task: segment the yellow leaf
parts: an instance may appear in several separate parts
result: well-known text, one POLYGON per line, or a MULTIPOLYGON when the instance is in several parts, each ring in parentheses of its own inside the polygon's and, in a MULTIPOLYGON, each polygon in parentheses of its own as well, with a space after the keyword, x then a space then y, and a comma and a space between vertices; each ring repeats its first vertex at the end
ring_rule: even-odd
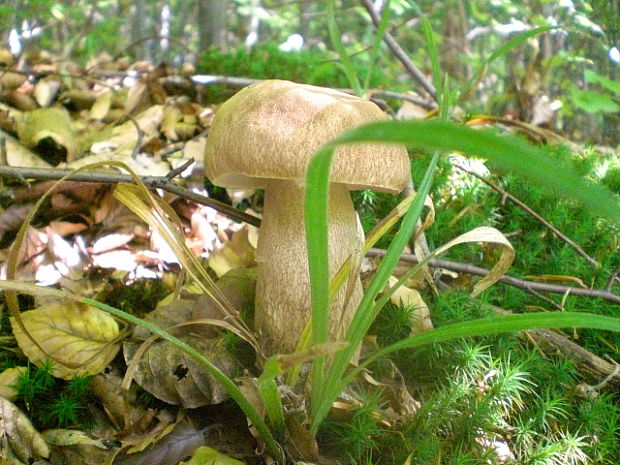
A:
POLYGON ((10 401, 14 401, 18 395, 16 388, 17 381, 21 373, 23 373, 26 369, 26 367, 12 367, 4 370, 0 375, 0 396, 10 401))
POLYGON ((68 367, 55 362, 53 375, 63 379, 71 379, 77 376, 90 376, 101 372, 115 356, 119 348, 119 344, 115 342, 119 334, 119 329, 115 320, 102 310, 79 303, 68 303, 44 306, 22 313, 21 318, 27 330, 43 349, 45 353, 30 340, 13 317, 11 321, 14 334, 20 348, 32 363, 40 367, 47 359, 52 358, 67 362, 78 367, 68 367))
POLYGON ((227 455, 223 454, 212 448, 207 446, 202 446, 195 450, 191 459, 186 462, 181 462, 181 465, 242 465, 244 463, 227 455))

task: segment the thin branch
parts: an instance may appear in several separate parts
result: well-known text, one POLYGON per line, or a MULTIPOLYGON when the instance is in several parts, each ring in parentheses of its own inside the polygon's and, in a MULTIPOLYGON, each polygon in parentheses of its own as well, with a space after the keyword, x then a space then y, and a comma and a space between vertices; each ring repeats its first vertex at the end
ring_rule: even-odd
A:
POLYGON ((569 245, 581 256, 597 269, 601 266, 599 262, 590 256, 578 245, 540 215, 523 202, 500 187, 496 184, 480 175, 465 168, 457 163, 453 163, 454 167, 475 177, 490 187, 502 196, 502 199, 507 199, 511 201, 528 213, 544 226, 569 245))
MULTIPOLYGON (((235 220, 244 222, 256 226, 260 226, 260 219, 240 211, 224 203, 196 193, 188 189, 181 187, 174 183, 166 176, 142 176, 142 180, 146 186, 161 189, 197 203, 211 207, 235 220)), ((5 166, 0 166, 0 176, 10 177, 18 179, 28 178, 42 180, 57 180, 69 174, 72 170, 63 170, 44 168, 29 168, 5 166)), ((68 180, 77 181, 116 184, 120 182, 133 183, 133 178, 127 174, 104 172, 86 172, 70 176, 68 180)))
MULTIPOLYGON (((166 176, 143 176, 141 178, 145 185, 161 189, 197 203, 211 207, 233 219, 259 227, 261 222, 259 218, 240 211, 224 203, 196 193, 175 184, 166 176)), ((577 288, 546 283, 532 282, 504 275, 498 280, 505 284, 522 289, 528 292, 545 292, 599 298, 616 303, 620 303, 620 296, 614 294, 608 289, 591 289, 577 288)), ((45 168, 31 168, 0 166, 0 176, 10 177, 21 180, 25 178, 44 180, 57 180, 70 173, 70 171, 45 168)), ((126 174, 105 172, 88 172, 72 175, 69 179, 73 181, 115 184, 121 182, 133 182, 133 178, 126 174)), ((430 260, 429 266, 483 277, 490 273, 487 269, 470 264, 440 259, 430 260)), ((366 254, 370 257, 384 256, 386 251, 382 249, 373 248, 366 254)), ((418 259, 412 254, 402 254, 400 258, 403 262, 418 263, 418 259)))
MULTIPOLYGON (((616 303, 620 303, 620 296, 612 293, 605 289, 588 289, 564 286, 553 284, 529 281, 504 275, 498 280, 502 283, 528 291, 529 290, 544 292, 582 296, 594 298, 599 298, 616 303)), ((429 266, 436 268, 442 268, 453 271, 483 277, 489 274, 489 270, 472 264, 440 259, 434 259, 429 262, 429 266)), ((399 257, 401 261, 412 263, 418 263, 417 257, 412 254, 403 254, 399 257)), ((380 257, 384 255, 386 251, 382 249, 371 248, 367 255, 370 257, 380 257)))
MULTIPOLYGON (((264 81, 261 79, 236 77, 221 75, 194 75, 191 78, 194 83, 201 85, 226 85, 232 87, 244 87, 264 81)), ((381 89, 372 89, 369 91, 370 97, 385 98, 406 101, 416 104, 428 110, 436 109, 436 105, 427 101, 409 95, 381 89)), ((339 91, 352 94, 353 90, 345 88, 335 88, 339 91)), ((176 77, 172 76, 165 79, 176 79, 176 77)))
MULTIPOLYGON (((385 42, 399 61, 401 62, 409 73, 429 94, 436 102, 437 99, 436 94, 436 90, 433 85, 411 60, 406 52, 402 48, 390 33, 386 31, 383 38, 385 42)), ((379 25, 381 19, 370 0, 362 0, 362 3, 370 15, 373 22, 376 27, 379 25)))
POLYGON ((610 293, 616 281, 619 280, 620 270, 620 265, 611 275, 607 284, 606 289, 610 293))

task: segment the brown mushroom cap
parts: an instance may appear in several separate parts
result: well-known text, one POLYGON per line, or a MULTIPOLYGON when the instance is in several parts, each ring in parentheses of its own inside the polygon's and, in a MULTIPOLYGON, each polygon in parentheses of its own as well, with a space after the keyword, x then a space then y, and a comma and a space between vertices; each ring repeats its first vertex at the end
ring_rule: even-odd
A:
MULTIPOLYGON (((205 155, 205 172, 214 184, 224 187, 239 188, 264 188, 267 179, 301 179, 305 177, 306 166, 310 157, 319 147, 347 130, 362 124, 388 118, 381 109, 369 101, 330 89, 279 80, 268 80, 245 88, 223 104, 217 112, 210 130, 205 155)), ((338 148, 333 160, 330 181, 345 184, 352 190, 370 188, 384 192, 397 193, 403 189, 410 177, 410 164, 406 149, 403 145, 372 143, 346 144, 338 148)))

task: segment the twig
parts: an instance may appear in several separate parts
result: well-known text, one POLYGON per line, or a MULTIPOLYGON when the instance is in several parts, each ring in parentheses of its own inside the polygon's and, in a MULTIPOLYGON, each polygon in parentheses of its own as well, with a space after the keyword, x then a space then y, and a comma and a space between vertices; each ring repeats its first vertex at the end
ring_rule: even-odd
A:
MULTIPOLYGON (((259 227, 261 222, 260 218, 240 211, 224 203, 196 193, 188 189, 178 186, 165 176, 143 176, 141 178, 145 185, 161 189, 197 203, 211 207, 233 219, 259 227)), ((529 292, 536 291, 599 298, 616 303, 620 303, 620 296, 614 294, 608 289, 592 289, 576 288, 546 283, 532 282, 504 275, 498 280, 505 284, 522 289, 529 292)), ((57 180, 69 174, 70 170, 0 166, 0 176, 4 176, 19 179, 57 180)), ((88 172, 72 175, 69 179, 73 181, 115 184, 121 182, 134 182, 131 176, 119 173, 101 172, 88 172)), ((441 259, 430 260, 429 266, 483 277, 490 273, 487 269, 470 264, 441 259)), ((373 248, 366 254, 370 257, 384 256, 386 251, 382 249, 373 248)), ((400 258, 403 262, 418 263, 418 259, 412 254, 402 254, 400 258)))
POLYGON ((611 292, 612 289, 615 282, 618 278, 620 274, 620 265, 611 275, 606 287, 607 292, 611 292))
MULTIPOLYGON (((598 383, 594 388, 597 389, 607 388, 611 390, 616 390, 620 389, 620 375, 617 364, 612 360, 611 363, 582 347, 561 333, 550 329, 525 330, 523 333, 530 337, 537 346, 545 352, 555 355, 559 354, 566 359, 575 362, 582 376, 586 377, 590 381, 598 381, 603 377, 603 381, 598 383)), ((489 306, 496 314, 503 315, 507 315, 511 313, 505 309, 489 305, 489 306)))
POLYGON ((168 173, 164 176, 169 180, 171 180, 179 175, 195 162, 194 158, 189 158, 191 159, 186 160, 183 164, 173 169, 168 173))
MULTIPOLYGON (((260 226, 260 219, 240 211, 226 204, 183 188, 172 182, 165 176, 143 176, 141 178, 145 185, 161 189, 179 196, 213 208, 222 213, 236 220, 256 226, 260 226)), ((58 180, 70 173, 70 170, 63 170, 43 168, 31 168, 0 166, 0 175, 16 178, 28 178, 42 180, 58 180)), ((127 174, 104 172, 94 172, 80 173, 70 176, 70 180, 77 181, 116 184, 120 182, 133 183, 133 178, 127 174)))
MULTIPOLYGON (((227 85, 233 87, 244 87, 264 81, 260 79, 227 76, 223 75, 195 75, 191 77, 193 82, 200 85, 227 85)), ((369 91, 370 97, 385 98, 406 101, 416 104, 426 109, 431 110, 436 109, 436 105, 422 99, 405 94, 379 89, 373 89, 369 91)), ((338 88, 334 90, 337 90, 348 93, 353 93, 352 89, 338 88)))
MULTIPOLYGON (((571 287, 547 283, 535 282, 512 277, 504 274, 499 280, 502 283, 528 291, 529 290, 561 294, 569 293, 570 295, 583 296, 594 298, 599 298, 616 303, 620 303, 620 296, 612 293, 605 289, 588 289, 571 287)), ((489 270, 472 264, 458 262, 442 259, 434 259, 429 262, 429 266, 436 268, 442 268, 453 271, 484 277, 489 273, 489 270)), ((386 254, 386 250, 375 248, 371 248, 367 255, 370 257, 380 257, 386 254)), ((417 257, 412 254, 403 254, 399 257, 401 261, 412 263, 418 263, 417 257)))
POLYGON ((480 175, 465 168, 457 163, 453 163, 454 167, 475 177, 490 187, 502 196, 502 200, 507 199, 511 201, 528 213, 570 246, 587 261, 597 269, 601 266, 599 262, 590 256, 578 245, 540 215, 523 202, 500 187, 496 184, 480 175))
MULTIPOLYGON (((429 94, 435 101, 437 100, 435 87, 433 85, 411 60, 407 54, 390 33, 386 31, 383 38, 386 43, 396 57, 404 66, 411 75, 429 94)), ((379 25, 381 19, 370 0, 362 0, 362 3, 370 15, 373 22, 376 27, 379 25)))

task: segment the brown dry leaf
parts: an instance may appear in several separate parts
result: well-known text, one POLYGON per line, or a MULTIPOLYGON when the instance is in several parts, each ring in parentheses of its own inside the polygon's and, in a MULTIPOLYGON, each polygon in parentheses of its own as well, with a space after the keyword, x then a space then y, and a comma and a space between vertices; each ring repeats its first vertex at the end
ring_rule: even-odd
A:
POLYGON ((20 375, 28 369, 25 367, 18 366, 18 367, 9 368, 4 370, 0 375, 0 396, 10 401, 14 401, 18 394, 16 387, 17 382, 20 375))
POLYGON ((300 415, 293 414, 289 414, 286 418, 287 429, 289 434, 287 442, 287 450, 297 458, 314 463, 318 462, 320 457, 318 445, 316 439, 308 430, 304 425, 300 418, 300 415))
MULTIPOLYGON (((212 378, 202 365, 200 365, 177 347, 165 341, 158 341, 149 345, 145 352, 139 360, 134 379, 141 387, 156 397, 170 404, 183 406, 187 408, 195 408, 205 405, 220 403, 228 397, 227 393, 219 383, 212 378)), ((184 335, 179 338, 200 352, 217 367, 226 374, 231 375, 236 365, 235 359, 227 351, 219 339, 209 339, 202 336, 184 335)), ((129 362, 137 352, 141 344, 127 341, 123 344, 125 359, 129 362)))
POLYGON ((541 275, 532 275, 524 276, 524 279, 540 282, 545 282, 558 283, 556 282, 565 283, 572 283, 577 285, 582 288, 587 288, 586 284, 579 278, 574 276, 564 275, 556 275, 545 274, 541 275))
POLYGON ((114 462, 115 465, 177 465, 181 460, 189 455, 196 449, 204 444, 206 436, 211 432, 212 428, 208 427, 201 429, 197 429, 185 422, 178 422, 170 433, 164 436, 154 444, 138 453, 127 455, 125 457, 117 458, 114 462))
POLYGON ((44 438, 50 446, 51 451, 55 464, 60 460, 65 464, 96 465, 101 465, 111 458, 118 446, 114 441, 98 438, 79 430, 57 429, 42 432, 44 438))
POLYGON ((30 463, 33 459, 49 457, 49 449, 43 437, 35 430, 27 416, 10 401, 0 397, 0 457, 8 459, 11 464, 22 463, 30 463))
POLYGON ((17 119, 17 128, 19 139, 26 147, 44 150, 47 160, 54 165, 58 165, 62 161, 72 162, 77 157, 78 147, 78 142, 73 130, 73 124, 69 114, 64 108, 41 108, 23 113, 21 117, 17 119))
POLYGON ((115 320, 102 310, 79 303, 72 303, 42 306, 36 309, 21 313, 22 322, 34 339, 44 348, 47 353, 43 353, 24 333, 12 316, 11 323, 18 345, 31 362, 40 367, 50 356, 82 366, 74 368, 55 363, 53 372, 54 376, 68 380, 78 376, 91 376, 101 372, 115 356, 120 346, 116 341, 119 335, 119 327, 115 320))

